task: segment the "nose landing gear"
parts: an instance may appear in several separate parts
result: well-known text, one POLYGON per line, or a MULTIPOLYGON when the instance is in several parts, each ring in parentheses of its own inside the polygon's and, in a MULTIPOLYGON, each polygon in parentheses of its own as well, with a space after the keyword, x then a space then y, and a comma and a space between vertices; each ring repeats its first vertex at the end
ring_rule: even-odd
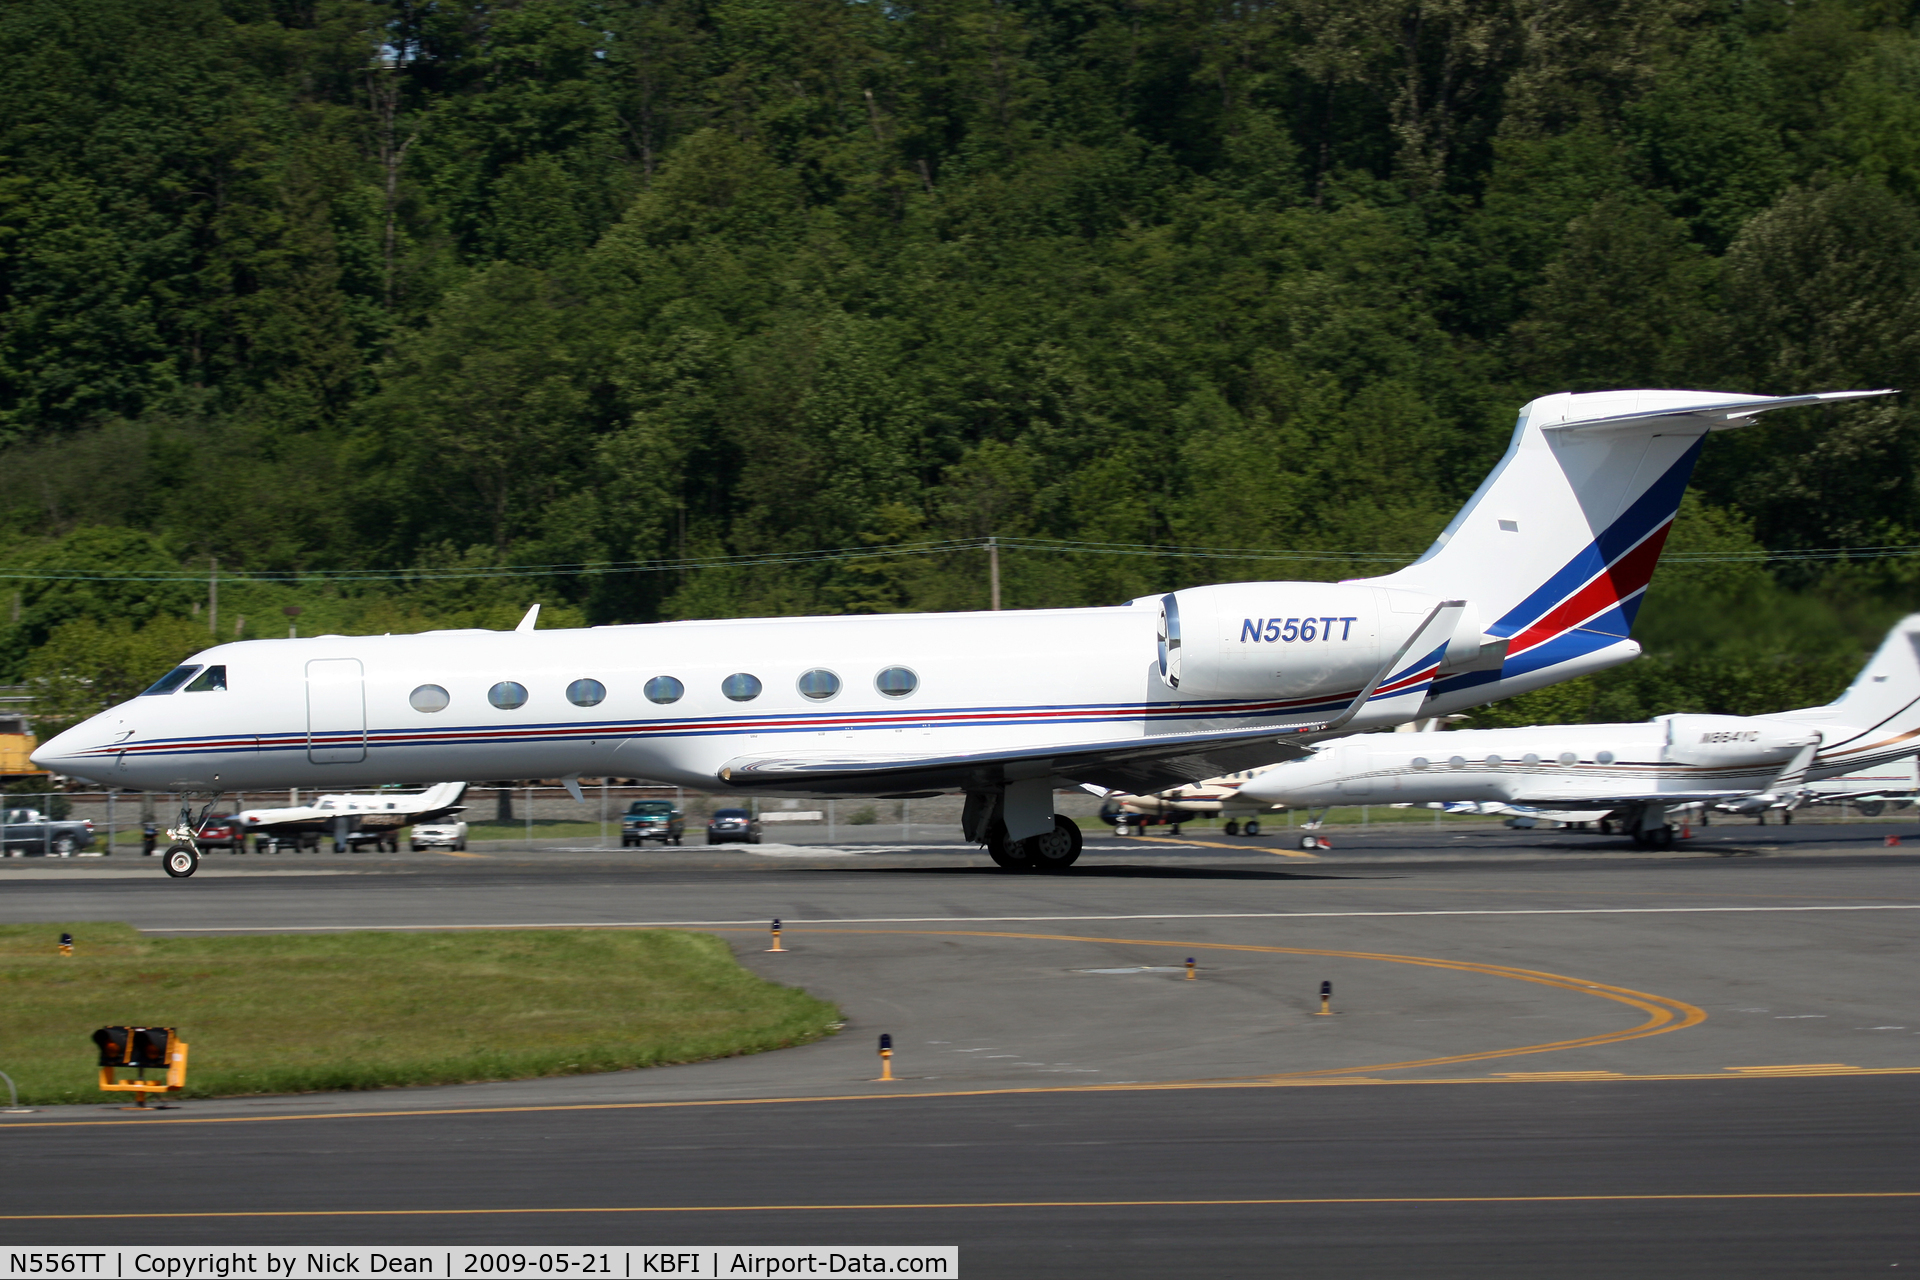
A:
POLYGON ((183 799, 178 824, 166 833, 174 840, 163 857, 163 869, 170 878, 187 878, 192 876, 198 868, 202 856, 196 837, 204 825, 207 817, 219 797, 218 793, 198 793, 208 796, 197 819, 193 817, 190 800, 183 799))

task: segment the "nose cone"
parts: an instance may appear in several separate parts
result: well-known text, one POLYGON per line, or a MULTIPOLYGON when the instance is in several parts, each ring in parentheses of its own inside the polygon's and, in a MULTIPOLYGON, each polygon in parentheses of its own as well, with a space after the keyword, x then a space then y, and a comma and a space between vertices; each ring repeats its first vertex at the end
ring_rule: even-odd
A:
POLYGON ((109 713, 88 719, 38 745, 30 756, 31 762, 38 767, 54 773, 84 781, 96 781, 110 766, 111 758, 109 749, 117 717, 109 713))
POLYGON ((73 756, 83 739, 80 730, 85 728, 85 724, 67 730, 38 745, 30 755, 30 762, 38 768, 62 775, 71 775, 75 772, 73 756))

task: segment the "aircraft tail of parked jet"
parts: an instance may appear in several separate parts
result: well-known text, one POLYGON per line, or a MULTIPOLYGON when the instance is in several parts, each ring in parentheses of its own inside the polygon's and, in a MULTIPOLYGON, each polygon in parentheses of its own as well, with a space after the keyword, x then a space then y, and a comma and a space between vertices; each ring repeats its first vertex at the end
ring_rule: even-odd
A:
POLYGON ((1807 722, 1820 729, 1823 739, 1817 756, 1822 766, 1843 766, 1841 773, 1883 763, 1920 749, 1920 614, 1911 614, 1892 627, 1874 655, 1839 698, 1827 705, 1780 713, 1772 718, 1807 722))

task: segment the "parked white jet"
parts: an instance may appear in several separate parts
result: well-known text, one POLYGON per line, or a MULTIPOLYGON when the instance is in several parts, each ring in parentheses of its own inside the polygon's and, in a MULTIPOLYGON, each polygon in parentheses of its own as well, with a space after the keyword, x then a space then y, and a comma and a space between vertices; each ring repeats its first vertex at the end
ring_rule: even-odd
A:
POLYGON ((1322 746, 1310 756, 1269 769, 1240 789, 1243 799, 1306 809, 1335 804, 1490 801, 1541 809, 1613 811, 1642 847, 1667 847, 1673 838, 1667 808, 1792 793, 1805 785, 1911 756, 1920 744, 1920 613, 1898 622, 1843 696, 1829 705, 1756 717, 1674 714, 1639 724, 1574 725, 1414 734, 1365 734, 1322 746))
POLYGON ((430 822, 465 809, 459 802, 468 784, 461 782, 450 782, 419 790, 386 790, 366 793, 321 795, 310 805, 244 810, 235 818, 243 833, 275 840, 311 838, 330 834, 337 853, 355 832, 375 832, 397 845, 399 830, 415 823, 430 822))
MULTIPOLYGON (((1706 435, 1773 409, 1886 393, 1844 392, 1777 398, 1682 390, 1548 395, 1525 406, 1502 461, 1420 561, 1389 576, 1343 582, 1254 582, 1194 587, 1101 609, 705 621, 545 631, 461 632, 238 642, 200 652, 139 697, 68 730, 34 752, 38 766, 116 786, 209 793, 294 785, 336 791, 383 782, 621 774, 744 794, 895 797, 965 792, 963 831, 1007 867, 1064 868, 1079 854, 1079 830, 1051 810, 1054 789, 1088 782, 1143 793, 1303 753, 1317 739, 1476 705, 1628 661, 1640 651, 1627 633, 1706 435)), ((170 875, 191 875, 197 857, 187 822, 164 863, 170 875)))

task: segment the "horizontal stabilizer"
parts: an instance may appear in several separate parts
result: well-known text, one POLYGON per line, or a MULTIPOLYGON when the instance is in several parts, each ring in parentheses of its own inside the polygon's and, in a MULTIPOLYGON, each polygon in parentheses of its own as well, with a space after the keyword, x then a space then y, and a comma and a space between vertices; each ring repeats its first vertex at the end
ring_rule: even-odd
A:
POLYGON ((1860 398, 1896 394, 1891 389, 1829 392, 1779 397, 1744 396, 1713 403, 1679 406, 1587 419, 1576 419, 1542 428, 1551 432, 1589 431, 1620 427, 1666 418, 1689 418, 1698 420, 1712 430, 1744 425, 1756 414, 1782 408, 1807 406, 1860 398))

